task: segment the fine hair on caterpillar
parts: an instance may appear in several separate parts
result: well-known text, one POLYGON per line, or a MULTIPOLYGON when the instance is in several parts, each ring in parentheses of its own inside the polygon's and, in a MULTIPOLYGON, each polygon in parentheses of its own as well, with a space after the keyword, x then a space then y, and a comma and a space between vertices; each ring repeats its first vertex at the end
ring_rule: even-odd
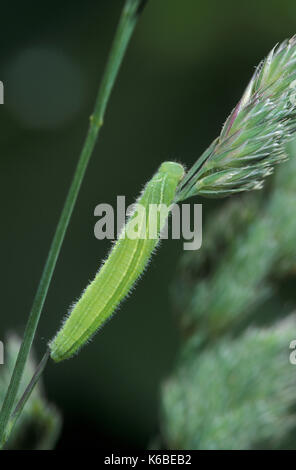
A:
POLYGON ((177 187, 184 175, 184 170, 181 164, 171 162, 163 162, 158 171, 146 185, 137 203, 136 209, 127 222, 120 237, 113 246, 107 259, 103 264, 94 279, 85 290, 56 336, 49 344, 52 359, 57 362, 69 358, 77 352, 111 316, 120 303, 126 296, 145 269, 160 239, 160 234, 165 224, 167 218, 161 217, 157 213, 156 224, 153 228, 157 232, 157 237, 149 238, 149 210, 154 205, 163 204, 169 208, 175 199, 177 187), (122 236, 127 232, 131 232, 137 224, 137 236, 131 238, 122 236), (143 211, 138 209, 141 205, 148 210, 143 211), (144 233, 145 237, 140 236, 144 233))

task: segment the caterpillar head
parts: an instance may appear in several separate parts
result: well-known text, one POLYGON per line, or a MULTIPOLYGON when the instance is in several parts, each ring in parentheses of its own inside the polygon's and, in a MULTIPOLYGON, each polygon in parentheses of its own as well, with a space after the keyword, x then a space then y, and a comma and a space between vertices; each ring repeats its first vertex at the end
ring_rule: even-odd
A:
POLYGON ((161 173, 165 173, 172 177, 178 179, 176 180, 181 181, 184 176, 185 172, 184 167, 180 164, 175 162, 167 161, 162 163, 159 169, 160 174, 161 173))

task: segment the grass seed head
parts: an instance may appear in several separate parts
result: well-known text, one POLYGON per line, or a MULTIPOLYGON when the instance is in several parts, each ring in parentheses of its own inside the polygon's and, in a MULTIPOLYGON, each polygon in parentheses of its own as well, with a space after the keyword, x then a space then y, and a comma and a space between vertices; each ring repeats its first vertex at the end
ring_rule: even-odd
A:
POLYGON ((219 136, 204 153, 188 173, 179 191, 179 201, 198 194, 209 197, 227 196, 231 194, 248 190, 261 189, 264 179, 271 174, 275 165, 287 160, 286 145, 294 136, 296 129, 296 36, 295 36, 272 49, 266 58, 259 64, 242 97, 226 121, 219 136))

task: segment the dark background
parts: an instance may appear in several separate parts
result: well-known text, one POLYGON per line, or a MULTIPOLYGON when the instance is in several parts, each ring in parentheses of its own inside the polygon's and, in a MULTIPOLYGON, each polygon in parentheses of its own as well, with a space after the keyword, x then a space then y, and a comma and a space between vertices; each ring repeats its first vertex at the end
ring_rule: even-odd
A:
MULTIPOLYGON (((71 302, 79 296, 110 248, 110 242, 96 240, 93 233, 95 219, 93 212, 96 205, 102 202, 114 204, 118 195, 126 195, 130 204, 162 161, 172 159, 190 166, 219 131, 224 120, 240 97, 256 65, 275 44, 296 33, 296 4, 294 0, 227 1, 165 0, 150 0, 133 37, 110 102, 101 136, 88 169, 62 251, 46 303, 35 343, 38 356, 43 353, 47 342, 54 334, 71 302)), ((1 297, 0 340, 11 330, 22 334, 47 253, 84 138, 98 85, 123 2, 118 0, 76 1, 6 2, 1 4, 0 53, 0 76, 5 88, 5 104, 0 107, 1 215, 1 297)), ((178 347, 178 332, 169 299, 169 288, 182 247, 182 241, 163 242, 149 269, 133 294, 122 306, 120 311, 76 358, 58 365, 50 364, 45 375, 45 384, 48 397, 63 412, 64 425, 59 447, 146 447, 157 432, 159 385, 171 370, 178 347)), ((203 201, 205 219, 218 202, 203 201)))

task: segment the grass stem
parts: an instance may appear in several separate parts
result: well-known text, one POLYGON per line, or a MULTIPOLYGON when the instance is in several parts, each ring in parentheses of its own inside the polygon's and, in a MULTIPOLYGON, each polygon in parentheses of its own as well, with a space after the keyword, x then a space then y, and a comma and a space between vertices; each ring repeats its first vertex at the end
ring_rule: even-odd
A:
POLYGON ((39 284, 25 330, 23 339, 5 398, 2 407, 0 415, 0 449, 4 444, 7 437, 6 429, 18 394, 20 384, 37 328, 42 310, 53 274, 66 232, 90 158, 102 126, 105 112, 110 95, 130 39, 141 12, 147 0, 126 0, 120 18, 98 93, 93 113, 90 119, 90 124, 67 197, 60 217, 39 284))

